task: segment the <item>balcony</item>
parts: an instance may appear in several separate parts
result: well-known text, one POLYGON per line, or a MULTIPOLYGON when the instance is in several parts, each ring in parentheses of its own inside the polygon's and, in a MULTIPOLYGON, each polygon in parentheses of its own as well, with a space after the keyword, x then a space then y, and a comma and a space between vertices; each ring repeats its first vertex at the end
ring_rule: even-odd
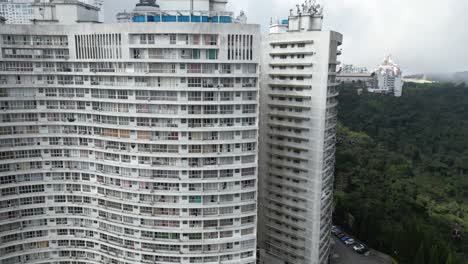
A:
POLYGON ((269 80, 268 83, 271 86, 291 87, 309 87, 312 85, 303 80, 299 81, 300 80, 280 80, 274 79, 276 80, 269 80))

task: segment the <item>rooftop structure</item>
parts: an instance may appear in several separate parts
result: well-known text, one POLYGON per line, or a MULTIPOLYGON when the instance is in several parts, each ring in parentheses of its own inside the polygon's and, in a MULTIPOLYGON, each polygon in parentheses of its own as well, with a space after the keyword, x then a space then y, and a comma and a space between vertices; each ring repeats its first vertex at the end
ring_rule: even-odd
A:
POLYGON ((367 68, 365 67, 357 67, 351 64, 344 64, 340 69, 337 74, 337 80, 341 83, 359 83, 364 84, 364 88, 371 88, 375 86, 375 77, 373 73, 369 72, 367 68))
POLYGON ((343 64, 343 65, 340 70, 340 73, 343 74, 365 74, 370 73, 367 67, 359 67, 352 64, 343 64))
POLYGON ((116 21, 119 23, 127 23, 132 22, 132 18, 131 13, 124 11, 122 12, 117 13, 116 17, 116 21))
POLYGON ((88 4, 78 0, 35 0, 32 5, 33 9, 33 24, 48 24, 71 25, 79 23, 100 23, 99 16, 100 7, 88 4))
POLYGON ((226 11, 227 0, 161 0, 157 2, 153 0, 140 0, 140 2, 132 13, 132 22, 159 22, 163 23, 167 22, 171 23, 175 22, 184 23, 231 23, 235 22, 234 13, 226 11))

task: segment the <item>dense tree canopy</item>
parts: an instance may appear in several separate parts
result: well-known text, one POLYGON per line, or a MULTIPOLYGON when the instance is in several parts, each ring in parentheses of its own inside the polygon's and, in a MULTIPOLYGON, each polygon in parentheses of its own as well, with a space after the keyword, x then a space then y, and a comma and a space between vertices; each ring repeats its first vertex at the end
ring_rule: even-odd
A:
POLYGON ((335 209, 334 221, 365 241, 371 246, 391 255, 401 263, 468 263, 468 179, 468 88, 464 85, 442 84, 406 84, 404 96, 400 98, 368 93, 358 95, 356 91, 358 85, 341 86, 337 154, 335 209))

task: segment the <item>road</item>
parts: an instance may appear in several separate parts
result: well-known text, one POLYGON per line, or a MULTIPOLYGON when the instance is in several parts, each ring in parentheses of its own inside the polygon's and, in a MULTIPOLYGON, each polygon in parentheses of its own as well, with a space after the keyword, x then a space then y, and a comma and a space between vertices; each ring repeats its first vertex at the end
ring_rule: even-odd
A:
POLYGON ((351 248, 347 246, 336 238, 336 237, 332 235, 333 239, 332 241, 333 247, 333 252, 331 260, 331 264, 391 264, 391 261, 389 257, 382 254, 378 252, 371 250, 370 256, 365 256, 355 253, 351 248))

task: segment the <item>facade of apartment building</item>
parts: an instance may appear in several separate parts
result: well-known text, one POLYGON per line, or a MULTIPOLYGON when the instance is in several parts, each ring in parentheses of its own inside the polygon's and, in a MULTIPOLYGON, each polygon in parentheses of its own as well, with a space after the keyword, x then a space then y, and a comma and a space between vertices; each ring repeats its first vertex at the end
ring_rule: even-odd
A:
POLYGON ((97 10, 76 3, 74 11, 70 0, 66 0, 67 17, 61 17, 53 8, 65 8, 51 3, 33 25, 13 25, 0 28, 0 264, 27 263, 119 263, 212 263, 253 264, 256 260, 258 125, 260 37, 259 26, 233 23, 232 14, 223 9, 226 1, 195 1, 198 5, 187 14, 185 5, 177 12, 162 10, 145 0, 133 14, 133 23, 97 24, 97 10))

